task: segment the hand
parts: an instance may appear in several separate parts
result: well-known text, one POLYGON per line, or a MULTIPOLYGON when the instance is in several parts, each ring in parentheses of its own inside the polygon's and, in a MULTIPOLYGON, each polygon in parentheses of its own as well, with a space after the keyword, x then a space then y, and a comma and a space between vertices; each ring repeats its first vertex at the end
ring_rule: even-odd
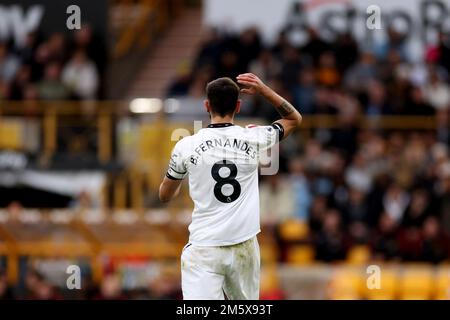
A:
POLYGON ((266 87, 264 83, 255 75, 251 73, 245 73, 237 76, 237 82, 243 85, 248 87, 246 88, 241 89, 241 92, 246 94, 253 95, 257 93, 261 93, 262 90, 266 87))

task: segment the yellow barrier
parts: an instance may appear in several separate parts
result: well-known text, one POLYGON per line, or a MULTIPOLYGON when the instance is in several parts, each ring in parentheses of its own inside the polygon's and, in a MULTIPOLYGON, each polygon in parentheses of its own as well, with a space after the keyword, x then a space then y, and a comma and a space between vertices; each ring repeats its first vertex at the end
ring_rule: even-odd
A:
MULTIPOLYGON (((25 138, 22 133, 19 123, 21 119, 33 119, 41 123, 42 137, 41 163, 45 165, 58 148, 58 127, 73 116, 79 119, 89 119, 85 125, 95 127, 97 131, 97 158, 100 163, 107 163, 113 159, 114 142, 112 136, 117 121, 132 115, 129 110, 129 103, 125 101, 89 101, 85 102, 59 101, 43 102, 45 101, 25 102, 1 101, 0 106, 0 148, 21 149, 24 145, 25 138)), ((144 206, 144 193, 155 192, 166 168, 171 149, 175 143, 171 138, 172 133, 175 128, 185 128, 192 133, 192 123, 175 123, 167 121, 164 112, 153 115, 152 122, 141 123, 131 133, 136 141, 132 147, 135 153, 127 167, 126 171, 117 176, 109 176, 107 184, 104 189, 102 206, 120 208, 131 207, 139 212, 144 206), (109 199, 108 187, 112 190, 112 199, 109 199)), ((389 130, 434 130, 436 126, 436 118, 428 116, 385 116, 374 118, 362 116, 355 121, 355 126, 366 129, 374 127, 389 130)), ((328 115, 305 115, 299 132, 307 136, 313 129, 322 128, 338 128, 342 125, 339 117, 328 115)), ((191 205, 185 191, 173 206, 190 207, 191 205)))

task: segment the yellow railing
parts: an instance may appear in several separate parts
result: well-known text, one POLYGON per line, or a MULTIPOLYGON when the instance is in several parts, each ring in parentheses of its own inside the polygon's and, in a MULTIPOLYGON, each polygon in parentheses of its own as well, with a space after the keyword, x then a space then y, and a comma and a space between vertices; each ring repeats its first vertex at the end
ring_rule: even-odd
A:
MULTIPOLYGON (((134 116, 130 113, 128 102, 118 101, 86 102, 15 102, 1 101, 0 106, 0 149, 21 148, 24 144, 22 132, 16 125, 22 121, 32 119, 40 124, 42 138, 41 143, 40 155, 41 163, 45 165, 58 148, 58 128, 71 118, 79 119, 85 117, 92 119, 90 125, 96 127, 97 142, 98 146, 96 152, 99 163, 107 163, 114 159, 113 151, 118 145, 118 141, 113 141, 112 136, 117 121, 125 117, 134 116)), ((144 208, 144 195, 156 192, 160 180, 164 173, 171 150, 175 142, 171 138, 173 130, 177 128, 184 128, 193 134, 193 122, 170 122, 165 119, 165 113, 154 114, 151 121, 139 123, 136 130, 131 133, 136 141, 133 146, 134 155, 123 173, 116 176, 108 176, 103 199, 103 207, 125 208, 130 207, 140 211, 144 208), (108 197, 111 188, 112 200, 108 197)), ((434 130, 436 126, 436 118, 427 116, 385 116, 374 118, 362 116, 355 121, 354 125, 361 128, 373 128, 391 130, 434 130)), ((303 136, 308 136, 312 129, 323 128, 338 128, 343 125, 339 117, 327 115, 305 115, 300 131, 303 136)), ((190 206, 189 198, 186 193, 174 206, 183 207, 190 206)))
POLYGON ((72 259, 82 257, 87 258, 92 269, 94 281, 98 281, 102 278, 101 256, 105 254, 114 257, 121 257, 138 256, 153 259, 172 259, 176 258, 187 240, 187 234, 182 232, 175 236, 173 228, 187 230, 186 225, 177 225, 175 221, 162 225, 156 225, 146 222, 141 216, 137 222, 130 225, 117 223, 109 216, 105 218, 100 227, 101 231, 97 231, 98 226, 87 223, 83 220, 83 211, 76 210, 73 218, 67 223, 57 223, 48 221, 48 216, 41 211, 42 221, 31 224, 13 220, 0 223, 0 256, 7 256, 7 274, 10 283, 15 284, 19 278, 18 258, 22 256, 44 258, 63 258, 72 259))

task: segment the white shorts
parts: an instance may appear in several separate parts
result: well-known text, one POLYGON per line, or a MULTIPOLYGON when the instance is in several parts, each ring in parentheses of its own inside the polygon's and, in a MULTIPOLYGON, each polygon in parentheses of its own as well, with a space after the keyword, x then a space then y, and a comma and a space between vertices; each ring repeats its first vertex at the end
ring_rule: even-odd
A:
POLYGON ((182 253, 181 260, 182 284, 183 298, 186 300, 224 300, 224 293, 229 300, 259 300, 260 263, 260 255, 258 242, 256 236, 246 241, 235 245, 216 247, 196 246, 189 244, 185 246, 182 253))

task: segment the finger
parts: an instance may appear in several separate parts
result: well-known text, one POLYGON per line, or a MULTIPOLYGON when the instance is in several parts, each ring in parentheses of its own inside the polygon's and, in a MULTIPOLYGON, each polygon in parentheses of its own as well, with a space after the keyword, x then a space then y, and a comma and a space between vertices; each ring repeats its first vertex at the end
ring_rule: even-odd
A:
POLYGON ((252 73, 243 73, 245 74, 241 74, 238 76, 244 76, 252 77, 256 76, 252 73))
POLYGON ((255 79, 253 75, 252 77, 252 74, 246 73, 247 74, 242 74, 237 77, 237 79, 245 79, 243 78, 250 79, 255 79))
POLYGON ((258 79, 256 79, 251 77, 245 76, 244 76, 237 78, 238 82, 240 80, 255 83, 253 84, 257 84, 258 83, 258 79))
POLYGON ((240 84, 252 87, 256 84, 253 82, 242 80, 241 80, 236 81, 240 84))
POLYGON ((241 77, 237 78, 238 83, 240 81, 244 81, 249 82, 256 83, 258 82, 254 79, 249 77, 241 77))
POLYGON ((254 80, 255 81, 259 80, 258 79, 254 74, 250 73, 246 73, 242 75, 244 76, 243 77, 254 80))

